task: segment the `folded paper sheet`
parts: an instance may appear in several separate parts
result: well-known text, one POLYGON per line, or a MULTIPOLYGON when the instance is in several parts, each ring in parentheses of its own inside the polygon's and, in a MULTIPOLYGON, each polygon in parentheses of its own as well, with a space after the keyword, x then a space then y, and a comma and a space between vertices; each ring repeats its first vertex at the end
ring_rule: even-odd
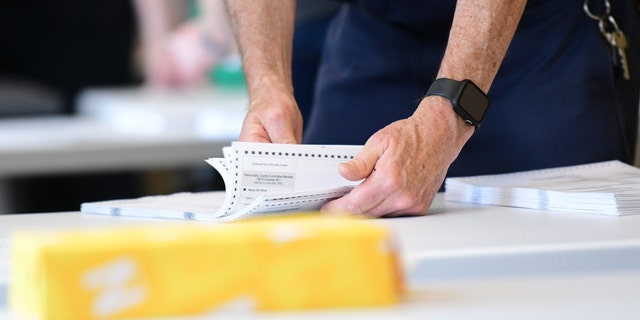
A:
POLYGON ((189 205, 191 198, 207 197, 207 194, 194 194, 184 193, 166 196, 147 197, 136 199, 83 203, 80 210, 84 213, 129 216, 216 221, 228 221, 259 214, 316 210, 328 201, 345 195, 360 182, 347 180, 338 173, 338 165, 351 159, 360 151, 362 146, 281 144, 233 142, 231 146, 223 148, 224 158, 212 158, 205 160, 222 175, 225 186, 225 197, 221 206, 211 198, 211 205, 203 206, 189 205))
POLYGON ((625 164, 618 161, 607 161, 597 163, 503 174, 452 178, 447 178, 445 182, 445 200, 456 201, 480 204, 589 213, 608 215, 617 215, 638 214, 640 206, 640 168, 625 164))

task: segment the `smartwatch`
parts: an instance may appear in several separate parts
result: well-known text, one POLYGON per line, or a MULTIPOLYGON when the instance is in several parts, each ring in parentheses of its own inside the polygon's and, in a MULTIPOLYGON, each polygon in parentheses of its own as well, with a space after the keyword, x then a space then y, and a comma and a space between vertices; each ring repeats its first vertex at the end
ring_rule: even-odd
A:
POLYGON ((486 94, 476 85, 472 81, 467 79, 460 81, 444 78, 439 78, 434 81, 430 87, 426 96, 431 96, 435 95, 444 97, 450 100, 455 112, 463 118, 465 122, 477 128, 479 127, 483 120, 489 107, 489 100, 486 94))

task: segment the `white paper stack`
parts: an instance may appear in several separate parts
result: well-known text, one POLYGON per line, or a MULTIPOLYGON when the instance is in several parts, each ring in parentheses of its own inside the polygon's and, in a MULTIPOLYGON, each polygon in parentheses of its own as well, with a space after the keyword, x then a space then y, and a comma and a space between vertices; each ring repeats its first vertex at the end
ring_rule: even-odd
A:
POLYGON ((452 201, 464 202, 476 204, 492 205, 551 210, 578 212, 608 215, 617 215, 640 214, 640 169, 616 160, 589 164, 504 174, 449 178, 445 179, 445 199, 452 201))
POLYGON ((289 212, 319 210, 324 203, 349 193, 361 181, 348 181, 338 173, 338 165, 351 159, 361 150, 362 146, 333 145, 312 145, 233 142, 231 146, 223 148, 224 158, 212 158, 205 160, 222 175, 225 185, 224 201, 214 198, 214 193, 182 193, 170 195, 85 203, 81 204, 81 212, 90 214, 212 221, 229 221, 256 215, 289 212))

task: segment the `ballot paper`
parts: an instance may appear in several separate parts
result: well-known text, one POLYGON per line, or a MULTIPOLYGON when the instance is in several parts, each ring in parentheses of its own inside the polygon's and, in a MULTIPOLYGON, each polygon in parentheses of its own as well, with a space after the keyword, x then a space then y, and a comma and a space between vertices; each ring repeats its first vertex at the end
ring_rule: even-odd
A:
POLYGON ((81 204, 81 212, 91 214, 216 221, 228 221, 256 215, 286 212, 318 210, 324 203, 349 193, 361 181, 348 181, 338 173, 338 165, 351 159, 361 150, 362 146, 337 145, 315 145, 233 142, 231 146, 223 148, 224 158, 212 158, 205 160, 220 173, 225 185, 224 201, 216 200, 211 192, 206 193, 181 193, 164 196, 151 196, 142 198, 85 203, 81 204))
POLYGON ((589 164, 520 172, 504 174, 447 178, 445 182, 445 200, 478 204, 588 213, 607 215, 619 215, 640 214, 640 169, 616 160, 589 164))

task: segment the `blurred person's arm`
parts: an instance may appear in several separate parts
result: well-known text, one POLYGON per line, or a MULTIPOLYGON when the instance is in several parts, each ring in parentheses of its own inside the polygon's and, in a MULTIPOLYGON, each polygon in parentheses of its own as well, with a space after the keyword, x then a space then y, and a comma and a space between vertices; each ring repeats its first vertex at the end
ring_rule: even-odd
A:
POLYGON ((208 48, 215 53, 227 54, 238 52, 236 47, 230 20, 223 1, 219 0, 199 0, 198 2, 201 13, 200 15, 199 24, 209 45, 213 46, 213 48, 208 48))
POLYGON ((179 5, 186 6, 187 1, 153 0, 136 0, 136 5, 140 18, 140 32, 144 53, 144 63, 145 75, 147 83, 157 86, 186 86, 202 83, 210 68, 231 51, 234 47, 229 24, 222 1, 216 0, 202 0, 198 2, 200 13, 198 17, 188 20, 185 14, 187 10, 179 5), (176 12, 182 13, 182 20, 176 12))
POLYGON ((146 82, 155 85, 168 85, 174 82, 173 69, 172 62, 166 49, 166 44, 169 32, 179 20, 178 13, 182 10, 175 10, 177 5, 182 1, 158 0, 134 0, 139 22, 139 29, 140 41, 142 52, 142 66, 146 82))

